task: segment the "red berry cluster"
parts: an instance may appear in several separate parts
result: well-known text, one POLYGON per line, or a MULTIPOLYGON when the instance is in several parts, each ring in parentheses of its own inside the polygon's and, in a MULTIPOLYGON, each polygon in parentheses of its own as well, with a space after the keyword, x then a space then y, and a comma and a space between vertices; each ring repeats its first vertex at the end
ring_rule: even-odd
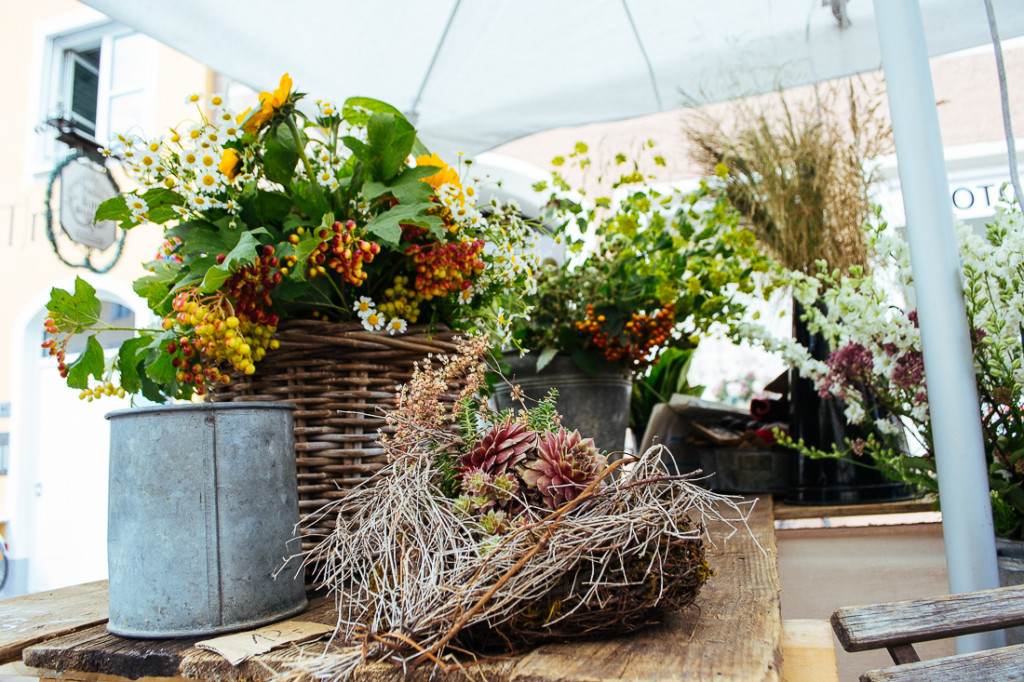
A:
POLYGON ((229 298, 220 290, 204 297, 195 286, 178 291, 172 303, 173 313, 162 321, 165 329, 180 328, 183 332, 176 342, 169 343, 165 349, 172 357, 172 365, 176 370, 176 380, 183 385, 192 385, 195 393, 204 394, 207 384, 215 382, 229 383, 229 378, 220 368, 220 363, 227 363, 237 371, 249 374, 255 373, 255 363, 262 359, 267 349, 276 347, 278 342, 271 337, 276 328, 277 315, 262 315, 267 321, 254 320, 237 313, 229 298))
MULTIPOLYGON (((361 239, 355 234, 356 226, 354 221, 350 220, 343 223, 336 221, 330 229, 323 227, 317 229, 316 236, 318 243, 305 264, 307 276, 311 278, 325 273, 329 269, 335 271, 346 281, 355 286, 360 286, 367 278, 367 274, 363 269, 364 264, 371 263, 380 250, 380 244, 361 239)), ((302 227, 297 232, 288 237, 293 244, 299 243, 302 227)), ((286 267, 294 267, 297 261, 296 257, 291 257, 287 260, 286 267)))
POLYGON ((417 272, 414 282, 414 291, 428 301, 434 297, 444 297, 451 293, 470 288, 472 284, 471 278, 483 272, 485 265, 480 256, 485 243, 482 239, 454 242, 436 242, 427 246, 415 245, 408 246, 405 253, 412 256, 417 272))
POLYGON ((176 379, 179 384, 192 384, 195 395, 203 395, 206 391, 208 386, 219 382, 225 384, 230 382, 229 376, 222 373, 216 364, 202 365, 203 358, 199 348, 195 345, 196 341, 189 336, 182 336, 177 343, 171 342, 167 344, 166 349, 167 353, 173 356, 171 362, 176 371, 176 379))
POLYGON ((67 335, 59 341, 54 337, 61 332, 52 317, 47 317, 44 321, 45 331, 53 336, 43 341, 41 345, 44 349, 47 349, 50 356, 55 356, 58 362, 58 369, 62 378, 67 378, 68 370, 65 360, 66 346, 71 335, 67 335))
POLYGON ((587 320, 575 322, 578 330, 591 335, 591 342, 604 352, 605 357, 613 363, 626 359, 633 371, 641 371, 653 363, 652 351, 669 339, 674 326, 674 308, 670 305, 660 310, 652 316, 642 312, 634 312, 626 323, 621 334, 611 337, 603 328, 607 318, 602 314, 597 314, 593 305, 588 305, 586 309, 587 320))
MULTIPOLYGON (((279 316, 273 312, 273 302, 270 293, 283 277, 278 268, 279 260, 274 254, 274 246, 264 245, 262 251, 262 255, 258 255, 252 264, 236 271, 225 282, 221 290, 234 299, 234 314, 242 319, 265 326, 277 326, 279 316)), ((216 258, 220 264, 225 258, 223 253, 216 258)))

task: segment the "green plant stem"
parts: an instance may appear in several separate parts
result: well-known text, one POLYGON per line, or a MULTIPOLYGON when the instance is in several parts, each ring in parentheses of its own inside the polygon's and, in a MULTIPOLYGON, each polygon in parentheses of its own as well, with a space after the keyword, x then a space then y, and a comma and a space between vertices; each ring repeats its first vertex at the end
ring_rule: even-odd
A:
POLYGON ((321 199, 327 204, 327 199, 320 184, 317 182, 316 175, 308 158, 305 152, 305 145, 294 119, 290 115, 285 119, 288 127, 295 141, 298 153, 311 185, 315 188, 321 199))

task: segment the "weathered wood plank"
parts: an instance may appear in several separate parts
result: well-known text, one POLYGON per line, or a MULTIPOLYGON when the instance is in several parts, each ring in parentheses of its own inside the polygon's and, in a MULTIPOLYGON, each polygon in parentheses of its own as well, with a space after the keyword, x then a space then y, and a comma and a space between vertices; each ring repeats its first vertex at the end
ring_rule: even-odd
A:
POLYGON ((1024 680, 1024 643, 990 650, 935 659, 869 671, 859 677, 862 682, 918 682, 925 680, 932 682, 971 682, 1024 680))
POLYGON ((108 597, 106 580, 22 596, 0 601, 0 663, 20 660, 23 648, 45 640, 105 622, 108 616, 108 597))
POLYGON ((831 623, 840 642, 846 651, 860 651, 933 640, 1024 625, 1024 586, 1012 586, 936 598, 908 600, 863 606, 843 607, 833 613, 831 623))
POLYGON ((783 621, 783 657, 782 682, 838 682, 838 674, 834 641, 828 621, 821 619, 788 619, 783 621))
MULTIPOLYGON (((704 680, 778 680, 781 667, 782 648, 781 605, 771 503, 770 499, 762 499, 756 505, 749 521, 752 534, 762 542, 763 553, 753 538, 742 530, 726 542, 718 541, 719 547, 709 548, 709 560, 716 575, 703 587, 695 607, 675 615, 662 625, 627 636, 591 642, 542 646, 525 656, 513 673, 513 682, 536 682, 552 680, 704 680)), ((711 528, 714 537, 721 538, 726 529, 711 528)))

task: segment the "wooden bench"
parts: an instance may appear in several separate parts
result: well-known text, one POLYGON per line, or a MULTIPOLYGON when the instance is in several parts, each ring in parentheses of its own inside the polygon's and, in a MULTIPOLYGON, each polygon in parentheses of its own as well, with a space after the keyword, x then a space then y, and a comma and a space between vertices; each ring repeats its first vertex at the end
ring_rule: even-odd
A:
POLYGON ((914 680, 962 680, 967 681, 1024 679, 1024 644, 941 658, 922 662, 912 646, 916 643, 1024 625, 1024 586, 1014 586, 928 599, 919 599, 862 606, 840 608, 831 617, 832 628, 845 650, 852 652, 886 648, 897 666, 867 672, 859 678, 863 682, 914 680))

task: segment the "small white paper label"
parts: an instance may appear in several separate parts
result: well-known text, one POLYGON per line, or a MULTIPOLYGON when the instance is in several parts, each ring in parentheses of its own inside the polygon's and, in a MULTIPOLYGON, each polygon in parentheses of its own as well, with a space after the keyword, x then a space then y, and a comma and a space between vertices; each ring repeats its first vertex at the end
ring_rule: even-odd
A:
POLYGON ((196 642, 195 647, 219 654, 235 666, 251 657, 289 644, 311 641, 333 632, 334 626, 311 622, 291 620, 249 631, 234 633, 212 639, 196 642))

